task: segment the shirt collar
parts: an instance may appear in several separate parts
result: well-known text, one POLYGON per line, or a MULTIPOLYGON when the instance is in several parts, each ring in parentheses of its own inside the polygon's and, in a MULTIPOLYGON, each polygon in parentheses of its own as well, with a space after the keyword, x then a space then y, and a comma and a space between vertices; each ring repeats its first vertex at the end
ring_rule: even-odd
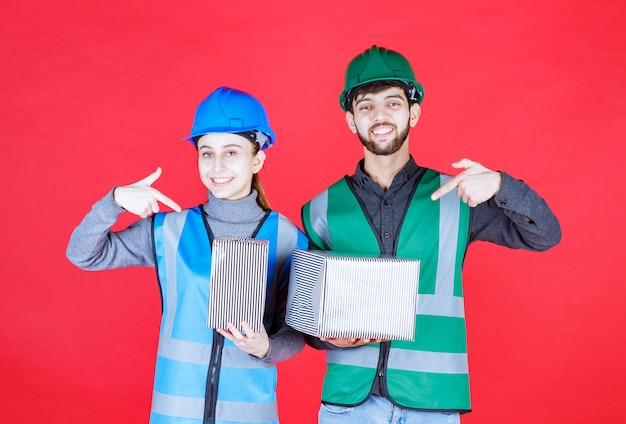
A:
MULTIPOLYGON (((420 170, 420 166, 415 161, 411 155, 410 158, 406 165, 394 176, 393 181, 390 187, 400 184, 401 185, 410 179, 420 170)), ((364 159, 361 159, 356 167, 355 173, 352 179, 361 188, 374 181, 364 172, 364 159)))

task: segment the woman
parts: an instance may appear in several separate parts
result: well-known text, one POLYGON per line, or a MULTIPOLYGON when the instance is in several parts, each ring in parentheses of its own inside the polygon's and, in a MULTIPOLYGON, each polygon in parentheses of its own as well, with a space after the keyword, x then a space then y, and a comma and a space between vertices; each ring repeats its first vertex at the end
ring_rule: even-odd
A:
POLYGON ((189 140, 197 147, 200 178, 208 190, 208 203, 183 211, 178 204, 151 186, 161 174, 161 168, 134 184, 116 187, 97 203, 73 232, 67 250, 68 259, 82 269, 99 270, 133 266, 156 266, 163 303, 150 423, 154 424, 169 423, 278 423, 275 362, 287 359, 300 352, 304 344, 302 336, 287 326, 284 321, 292 249, 307 249, 307 238, 284 216, 270 209, 258 177, 265 160, 264 150, 274 144, 275 138, 263 106, 251 94, 221 86, 198 105, 189 140), (207 329, 207 317, 212 239, 222 236, 253 237, 269 241, 269 262, 264 327, 257 333, 246 323, 229 323, 228 329, 207 329), (124 210, 143 218, 119 233, 110 230, 124 210), (171 207, 176 212, 159 212, 159 202, 171 207))

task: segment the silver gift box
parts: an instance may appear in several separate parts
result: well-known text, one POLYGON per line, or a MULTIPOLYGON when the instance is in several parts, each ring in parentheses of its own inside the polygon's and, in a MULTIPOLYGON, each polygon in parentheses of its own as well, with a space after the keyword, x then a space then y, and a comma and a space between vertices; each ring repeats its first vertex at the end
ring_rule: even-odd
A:
POLYGON ((256 332, 260 332, 263 325, 263 318, 265 305, 268 264, 268 241, 248 238, 216 237, 212 244, 212 254, 207 327, 225 329, 229 321, 241 330, 240 323, 245 320, 256 332))
POLYGON ((298 331, 318 337, 333 338, 364 338, 398 340, 413 340, 414 336, 420 262, 415 260, 392 258, 356 256, 337 252, 295 250, 293 254, 286 317, 286 323, 298 331))

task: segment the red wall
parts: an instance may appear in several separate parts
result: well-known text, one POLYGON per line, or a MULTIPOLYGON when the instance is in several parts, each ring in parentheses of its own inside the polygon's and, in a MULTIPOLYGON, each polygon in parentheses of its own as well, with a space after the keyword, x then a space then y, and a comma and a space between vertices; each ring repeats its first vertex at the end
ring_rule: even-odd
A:
MULTIPOLYGON (((374 43, 400 51, 410 58, 426 92, 421 119, 411 136, 411 151, 420 164, 452 172, 450 162, 466 156, 526 180, 546 198, 561 220, 564 234, 561 245, 542 255, 513 251, 485 244, 471 246, 465 266, 470 356, 474 411, 464 417, 464 423, 620 422, 626 394, 624 356, 626 352, 623 263, 626 258, 623 171, 626 98, 625 2, 617 1, 395 1, 381 2, 345 1, 290 2, 274 1, 48 1, 4 3, 0 21, 0 126, 3 144, 0 160, 2 204, 0 303, 0 421, 27 423, 138 423, 147 421, 161 302, 153 270, 137 269, 91 273, 78 270, 65 259, 65 247, 72 229, 95 202, 115 184, 133 183, 161 165, 165 172, 155 186, 186 207, 202 202, 206 195, 196 173, 194 148, 179 139, 188 133, 197 103, 218 85, 234 86, 255 93, 266 105, 279 140, 270 151, 262 177, 274 207, 299 222, 299 206, 339 176, 352 172, 361 153, 357 139, 348 131, 337 99, 347 61, 374 43)), ((280 412, 284 423, 315 423, 323 366, 321 353, 309 350, 280 366, 280 412)))

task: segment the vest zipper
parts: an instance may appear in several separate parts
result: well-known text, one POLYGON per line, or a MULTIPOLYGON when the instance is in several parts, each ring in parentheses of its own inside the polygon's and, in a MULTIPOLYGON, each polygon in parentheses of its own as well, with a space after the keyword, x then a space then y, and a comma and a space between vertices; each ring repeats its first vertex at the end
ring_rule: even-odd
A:
POLYGON ((215 420, 218 389, 221 366, 222 353, 224 344, 224 337, 213 329, 213 340, 210 360, 207 375, 204 415, 203 424, 214 424, 215 420))
POLYGON ((377 377, 379 381, 380 395, 385 397, 389 399, 388 386, 387 388, 386 375, 387 365, 391 342, 380 342, 380 350, 376 373, 377 377))

